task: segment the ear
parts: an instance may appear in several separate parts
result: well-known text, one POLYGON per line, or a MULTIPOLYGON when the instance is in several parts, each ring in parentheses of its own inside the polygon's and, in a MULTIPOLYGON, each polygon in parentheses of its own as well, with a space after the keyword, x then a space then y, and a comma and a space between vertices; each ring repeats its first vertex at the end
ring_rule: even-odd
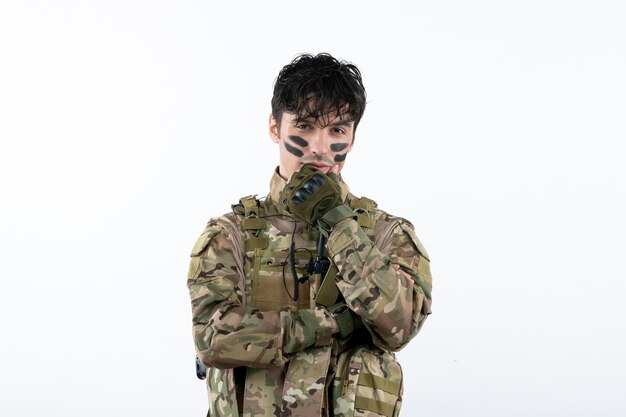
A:
POLYGON ((279 135, 279 128, 278 124, 272 114, 270 112, 269 119, 269 133, 271 138, 274 143, 279 143, 280 140, 279 135))

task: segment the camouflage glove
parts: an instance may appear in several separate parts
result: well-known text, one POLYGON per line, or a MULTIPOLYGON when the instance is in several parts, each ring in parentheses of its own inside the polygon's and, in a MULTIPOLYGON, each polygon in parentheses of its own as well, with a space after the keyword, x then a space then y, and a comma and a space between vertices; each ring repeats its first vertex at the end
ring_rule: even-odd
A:
POLYGON ((336 175, 330 174, 326 175, 309 165, 304 165, 301 170, 293 174, 292 178, 281 193, 279 204, 283 210, 287 210, 299 218, 310 224, 316 224, 326 236, 335 224, 346 218, 355 217, 354 211, 342 202, 339 185, 336 175))

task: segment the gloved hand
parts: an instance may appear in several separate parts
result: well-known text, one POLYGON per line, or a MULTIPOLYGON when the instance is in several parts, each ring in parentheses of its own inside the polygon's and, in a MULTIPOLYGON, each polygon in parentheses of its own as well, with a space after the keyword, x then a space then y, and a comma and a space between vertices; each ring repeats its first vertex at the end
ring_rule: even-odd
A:
POLYGON ((355 217, 353 210, 342 202, 339 185, 336 175, 331 173, 326 175, 310 165, 304 165, 301 170, 293 174, 290 180, 281 193, 279 203, 283 210, 287 210, 300 219, 310 224, 316 224, 326 236, 335 224, 346 218, 355 217))
POLYGON ((339 337, 342 339, 346 339, 355 331, 363 327, 362 319, 346 305, 345 300, 328 308, 337 324, 339 337))

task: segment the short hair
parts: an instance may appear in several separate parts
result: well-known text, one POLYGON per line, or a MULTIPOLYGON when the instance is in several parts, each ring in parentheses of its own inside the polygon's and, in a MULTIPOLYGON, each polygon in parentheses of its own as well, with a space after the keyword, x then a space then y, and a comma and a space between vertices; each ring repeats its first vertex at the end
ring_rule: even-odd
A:
POLYGON ((297 122, 310 118, 317 120, 335 111, 338 116, 350 115, 354 121, 356 128, 364 112, 366 104, 366 94, 362 79, 361 73, 355 65, 342 60, 338 60, 327 53, 320 53, 314 56, 309 54, 300 54, 290 63, 283 67, 274 83, 273 96, 271 102, 273 118, 280 124, 282 113, 286 111, 296 115, 297 122))

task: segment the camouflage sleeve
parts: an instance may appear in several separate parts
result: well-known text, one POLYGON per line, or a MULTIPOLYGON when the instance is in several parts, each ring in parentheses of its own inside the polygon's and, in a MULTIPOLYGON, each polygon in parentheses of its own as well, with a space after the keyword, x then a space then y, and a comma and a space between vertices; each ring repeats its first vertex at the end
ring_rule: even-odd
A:
POLYGON ((398 350, 405 346, 419 331, 430 311, 432 278, 430 272, 428 256, 416 236, 409 222, 397 221, 393 227, 389 249, 383 253, 371 241, 354 220, 350 220, 338 225, 330 234, 327 246, 331 257, 339 269, 337 285, 350 308, 363 319, 365 325, 371 333, 374 343, 381 348, 391 350, 398 350))
POLYGON ((313 345, 330 344, 334 320, 325 308, 297 310, 286 308, 273 311, 259 311, 245 306, 243 263, 243 254, 238 251, 229 235, 229 228, 212 220, 198 240, 192 251, 187 283, 191 299, 194 342, 199 358, 205 365, 220 368, 229 368, 241 366, 263 368, 271 364, 280 366, 288 360, 289 354, 301 351, 313 345))

